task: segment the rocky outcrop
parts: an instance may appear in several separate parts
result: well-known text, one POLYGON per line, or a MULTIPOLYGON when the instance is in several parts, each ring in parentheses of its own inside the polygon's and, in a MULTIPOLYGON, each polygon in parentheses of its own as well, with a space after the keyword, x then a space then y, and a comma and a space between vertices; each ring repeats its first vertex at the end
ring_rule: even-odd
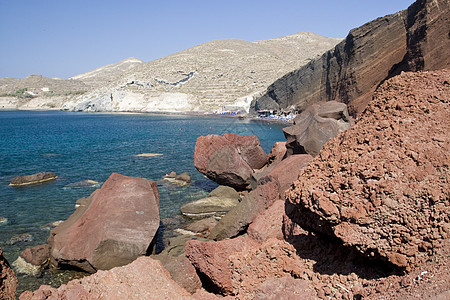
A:
POLYGON ((242 190, 249 189, 250 177, 254 170, 262 168, 267 163, 267 155, 261 147, 258 138, 254 135, 243 136, 234 134, 227 133, 221 136, 217 135, 200 136, 197 139, 195 147, 194 162, 198 171, 204 174, 212 180, 220 184, 230 186, 238 190, 242 190))
POLYGON ((69 266, 81 269, 88 272, 93 272, 127 264, 150 251, 149 247, 159 226, 159 195, 156 182, 140 178, 129 177, 113 173, 103 185, 102 188, 92 193, 90 197, 86 199, 86 205, 80 207, 64 222, 51 231, 48 241, 51 248, 51 256, 53 263, 60 267, 69 266))
POLYGON ((180 210, 183 215, 190 218, 197 219, 213 216, 217 217, 221 217, 229 211, 239 203, 240 195, 233 188, 225 186, 219 186, 210 193, 207 197, 197 200, 188 203, 181 206, 180 210))
POLYGON ((22 273, 30 275, 37 276, 41 274, 44 268, 48 266, 50 255, 50 247, 47 243, 42 245, 38 245, 32 248, 27 248, 23 251, 20 254, 16 261, 14 261, 13 265, 17 273, 22 273))
POLYGON ((17 278, 14 273, 5 257, 3 256, 1 248, 0 250, 0 299, 10 300, 15 299, 15 294, 17 287, 18 283, 17 278))
POLYGON ((42 286, 37 290, 33 292, 27 291, 21 294, 19 299, 24 300, 65 299, 155 299, 193 299, 188 292, 177 284, 171 279, 170 275, 158 261, 148 257, 140 257, 129 265, 118 267, 108 271, 99 271, 95 274, 78 280, 73 280, 66 284, 61 285, 58 289, 48 286, 42 286))
POLYGON ((385 80, 403 71, 431 70, 445 68, 450 66, 450 40, 448 36, 448 27, 450 11, 450 5, 448 0, 418 0, 406 10, 374 20, 358 28, 351 30, 346 39, 317 59, 313 60, 305 66, 282 77, 269 86, 265 94, 252 103, 252 110, 289 108, 294 105, 300 112, 315 102, 334 100, 348 104, 351 115, 359 115, 368 104, 376 87, 385 80))
POLYGON ((351 126, 346 104, 334 101, 322 102, 313 104, 300 114, 295 117, 293 126, 282 128, 286 139, 287 155, 298 154, 308 154, 315 156, 319 153, 325 143, 330 139, 351 126))
MULTIPOLYGON (((186 255, 200 273, 207 277, 210 281, 210 289, 215 289, 219 292, 226 295, 233 295, 240 299, 252 299, 257 290, 263 288, 262 283, 271 278, 289 276, 289 275, 296 276, 303 272, 300 261, 296 260, 295 250, 293 246, 284 241, 274 239, 270 239, 265 242, 260 244, 248 237, 239 237, 234 239, 217 242, 208 241, 210 242, 191 241, 186 244, 186 255)), ((310 293, 314 293, 311 288, 306 288, 310 293)), ((304 295, 309 295, 306 291, 304 295)), ((297 297, 302 298, 302 294, 297 297)))
POLYGON ((288 201, 296 207, 288 214, 291 219, 305 227, 338 238, 346 245, 368 256, 385 260, 398 267, 409 269, 424 262, 450 236, 448 216, 450 212, 448 183, 450 156, 448 151, 450 143, 448 121, 450 117, 450 70, 422 73, 403 73, 385 82, 375 93, 374 98, 356 125, 327 143, 322 151, 304 171, 288 194, 288 201))
POLYGON ((54 180, 58 177, 52 172, 41 172, 36 174, 21 176, 17 176, 12 179, 9 185, 12 186, 22 186, 36 184, 47 182, 53 180, 54 180))

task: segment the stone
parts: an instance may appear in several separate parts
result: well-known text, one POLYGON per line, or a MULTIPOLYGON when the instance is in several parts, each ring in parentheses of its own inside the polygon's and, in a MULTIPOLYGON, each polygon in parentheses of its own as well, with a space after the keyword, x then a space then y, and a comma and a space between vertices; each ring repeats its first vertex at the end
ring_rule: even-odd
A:
POLYGON ((229 256, 240 251, 257 246, 258 243, 247 237, 237 237, 239 238, 225 240, 217 242, 213 241, 199 241, 191 240, 186 243, 186 255, 198 272, 199 272, 208 278, 215 287, 222 293, 228 295, 233 294, 233 287, 231 279, 231 271, 228 260, 229 256))
POLYGON ((273 178, 278 182, 279 186, 279 192, 282 197, 285 191, 291 186, 293 181, 297 180, 299 175, 308 165, 312 161, 313 157, 308 154, 298 154, 296 155, 292 155, 282 160, 283 161, 276 162, 270 165, 265 169, 259 172, 255 172, 252 177, 252 186, 257 186, 257 181, 265 176, 269 176, 273 178))
POLYGON ((50 256, 50 247, 47 243, 42 245, 38 245, 32 248, 27 248, 23 251, 20 254, 16 261, 13 262, 13 265, 18 273, 22 273, 34 276, 40 275, 44 269, 48 265, 50 256))
POLYGON ((100 182, 94 180, 86 179, 88 180, 84 180, 66 185, 65 188, 99 188, 101 184, 100 182))
POLYGON ((176 172, 172 171, 164 176, 163 180, 167 181, 174 184, 181 186, 185 186, 190 184, 191 183, 191 179, 190 175, 186 172, 180 173, 182 174, 177 174, 176 172))
POLYGON ((99 271, 95 274, 79 279, 73 280, 66 284, 61 285, 58 289, 44 285, 34 292, 27 291, 21 294, 19 298, 21 300, 67 299, 171 299, 193 299, 189 293, 172 280, 169 273, 164 268, 160 262, 149 257, 140 257, 128 265, 111 269, 107 271, 99 271))
POLYGON ((257 188, 248 193, 234 208, 227 213, 211 231, 209 235, 209 239, 219 240, 234 237, 243 232, 252 221, 263 211, 273 204, 276 200, 280 199, 278 182, 273 178, 269 176, 259 179, 257 188))
POLYGON ((254 135, 243 136, 234 134, 227 133, 221 136, 217 135, 200 136, 197 140, 195 148, 194 161, 196 169, 212 180, 222 185, 230 186, 238 190, 244 190, 249 189, 250 177, 254 170, 262 168, 267 163, 267 155, 261 147, 258 138, 254 135))
POLYGON ((18 285, 18 281, 16 276, 3 254, 2 250, 0 248, 0 299, 11 300, 16 299, 15 294, 18 285))
POLYGON ((187 241, 193 240, 206 241, 206 239, 198 236, 188 235, 182 235, 184 234, 170 238, 165 246, 164 250, 159 254, 163 255, 178 256, 186 254, 185 253, 185 246, 187 241))
POLYGON ((365 255, 388 263, 392 268, 411 269, 421 264, 448 239, 449 213, 448 167, 450 160, 448 131, 450 88, 448 81, 450 69, 430 72, 404 73, 388 80, 379 87, 374 95, 374 99, 354 126, 328 142, 319 154, 301 174, 287 194, 287 200, 294 207, 287 212, 290 219, 304 227, 338 239, 345 245, 365 255))
POLYGON ((103 185, 101 189, 97 190, 90 195, 85 206, 81 206, 64 222, 51 231, 48 241, 51 248, 52 263, 59 267, 70 266, 89 272, 108 269, 130 263, 138 257, 146 254, 151 250, 150 246, 159 226, 159 195, 156 182, 141 178, 130 177, 113 173, 103 185))
POLYGON ((286 139, 287 155, 298 154, 308 154, 315 156, 319 153, 325 143, 329 140, 350 127, 349 117, 346 104, 334 101, 316 103, 310 106, 300 114, 295 117, 293 126, 282 128, 286 139))
POLYGON ((277 277, 270 278, 258 286, 255 291, 255 300, 271 300, 282 299, 286 300, 309 299, 317 299, 317 294, 309 281, 301 279, 297 279, 290 276, 285 276, 277 279, 277 277))
POLYGON ((214 216, 220 217, 224 215, 233 208, 240 202, 236 199, 232 199, 213 197, 206 197, 186 204, 181 207, 180 210, 183 215, 192 218, 203 218, 207 217, 214 216))
POLYGON ((12 186, 23 186, 42 183, 47 182, 53 180, 54 180, 58 177, 52 172, 40 172, 42 173, 31 174, 33 175, 18 176, 14 177, 11 181, 9 185, 12 186))
POLYGON ((283 217, 285 210, 285 200, 276 200, 273 204, 256 217, 253 221, 249 226, 247 232, 250 237, 255 240, 261 243, 269 239, 270 238, 274 238, 282 240, 284 238, 283 233, 282 227, 283 223, 283 217))
POLYGON ((16 235, 10 238, 10 239, 8 242, 9 245, 14 245, 24 243, 32 242, 33 240, 33 236, 29 233, 25 233, 17 235, 16 235))
POLYGON ((181 213, 185 216, 194 219, 198 219, 205 218, 213 216, 219 218, 221 217, 229 211, 239 203, 240 195, 231 187, 224 186, 220 186, 215 189, 209 193, 208 197, 207 197, 187 203, 180 208, 181 213))
POLYGON ((450 67, 450 39, 444 37, 448 36, 448 24, 449 6, 447 0, 424 0, 415 2, 406 10, 376 19, 350 31, 347 37, 334 48, 324 53, 321 57, 314 59, 306 65, 285 75, 273 83, 262 96, 252 101, 252 111, 264 109, 273 109, 277 110, 294 107, 298 110, 302 111, 315 102, 334 100, 348 104, 350 114, 356 117, 362 113, 372 98, 372 94, 381 83, 403 71, 416 71, 441 69, 450 67))
POLYGON ((165 269, 170 273, 172 279, 183 288, 187 291, 192 294, 202 287, 202 283, 194 267, 188 259, 183 252, 183 255, 175 256, 170 255, 166 254, 161 254, 153 256, 153 258, 159 260, 162 264, 165 269))
POLYGON ((7 224, 8 220, 6 217, 0 217, 0 225, 5 224, 7 224))
POLYGON ((196 221, 186 226, 185 229, 192 232, 202 234, 209 234, 210 231, 217 225, 218 221, 215 217, 210 217, 208 218, 196 221))
POLYGON ((285 157, 287 149, 286 146, 286 142, 276 142, 272 148, 271 151, 268 156, 268 163, 269 165, 280 161, 285 157))

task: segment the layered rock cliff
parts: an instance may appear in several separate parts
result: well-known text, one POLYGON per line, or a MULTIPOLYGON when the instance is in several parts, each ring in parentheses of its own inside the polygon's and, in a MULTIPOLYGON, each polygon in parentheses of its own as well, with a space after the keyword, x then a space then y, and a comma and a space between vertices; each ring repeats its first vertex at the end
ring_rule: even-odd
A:
POLYGON ((348 104, 351 115, 357 115, 362 112, 369 102, 375 89, 385 80, 404 71, 416 71, 446 68, 450 66, 450 46, 449 25, 450 5, 448 0, 418 0, 406 10, 374 20, 358 28, 351 30, 346 39, 317 59, 298 69, 282 77, 269 86, 266 93, 252 103, 251 110, 290 108, 302 111, 308 106, 316 102, 334 100, 348 104))

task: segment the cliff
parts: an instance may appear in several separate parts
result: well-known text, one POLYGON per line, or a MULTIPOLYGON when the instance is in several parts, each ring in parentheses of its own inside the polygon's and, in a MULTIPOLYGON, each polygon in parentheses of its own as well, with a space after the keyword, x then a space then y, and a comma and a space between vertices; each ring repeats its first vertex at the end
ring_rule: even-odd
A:
POLYGON ((251 110, 292 108, 301 111, 313 103, 320 101, 336 100, 348 104, 350 113, 355 116, 359 115, 371 100, 374 91, 383 81, 404 71, 432 70, 450 67, 450 39, 448 31, 449 19, 449 0, 418 0, 406 10, 394 14, 379 18, 351 31, 346 38, 334 48, 302 67, 282 77, 269 86, 266 92, 252 103, 251 110))

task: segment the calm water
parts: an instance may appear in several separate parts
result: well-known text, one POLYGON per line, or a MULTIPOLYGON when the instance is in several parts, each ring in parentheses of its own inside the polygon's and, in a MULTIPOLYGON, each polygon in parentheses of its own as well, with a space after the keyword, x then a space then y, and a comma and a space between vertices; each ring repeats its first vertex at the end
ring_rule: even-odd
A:
POLYGON ((75 188, 66 186, 87 179, 104 182, 113 171, 124 175, 142 177, 158 181, 168 172, 188 172, 192 178, 192 186, 181 188, 159 184, 161 199, 161 218, 171 217, 177 215, 182 204, 202 197, 208 193, 215 185, 195 169, 193 159, 196 138, 201 135, 230 133, 243 134, 255 134, 259 137, 263 149, 268 153, 275 142, 284 140, 281 124, 269 124, 252 121, 227 118, 133 114, 89 114, 53 111, 47 112, 11 111, 0 111, 0 216, 8 219, 7 223, 0 224, 0 244, 7 259, 12 263, 23 249, 45 242, 50 231, 42 227, 50 222, 66 219, 74 210, 75 200, 91 194, 96 187, 75 188), (46 184, 19 188, 13 188, 8 185, 14 176, 32 174, 44 171, 53 171, 59 176, 58 180, 46 184), (11 239, 21 234, 30 234, 26 240, 12 245, 11 239), (141 153, 159 153, 164 155, 155 157, 139 158, 134 156, 141 153))

